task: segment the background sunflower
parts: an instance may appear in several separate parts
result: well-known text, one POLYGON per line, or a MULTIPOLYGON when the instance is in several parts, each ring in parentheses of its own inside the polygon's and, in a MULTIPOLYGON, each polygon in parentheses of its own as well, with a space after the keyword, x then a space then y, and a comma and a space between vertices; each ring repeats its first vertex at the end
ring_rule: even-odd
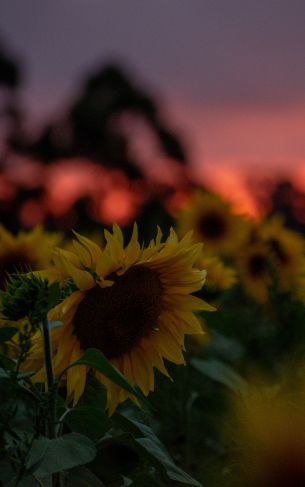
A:
POLYGON ((27 272, 30 270, 39 270, 49 266, 51 262, 51 255, 55 247, 62 240, 62 236, 58 233, 50 233, 45 231, 39 226, 27 232, 21 230, 16 236, 11 233, 2 225, 0 225, 0 289, 4 288, 8 273, 21 272, 27 272))
POLYGON ((179 234, 183 235, 188 231, 193 230, 195 241, 203 242, 205 251, 215 254, 234 255, 240 244, 246 236, 247 232, 247 220, 240 216, 233 213, 229 204, 223 200, 217 194, 205 193, 202 191, 197 191, 191 197, 185 206, 178 219, 177 225, 179 234))
POLYGON ((241 397, 233 399, 233 414, 229 420, 234 447, 231 452, 234 463, 233 472, 231 486, 256 487, 300 487, 305 484, 305 436, 304 432, 305 418, 303 405, 304 401, 304 394, 303 385, 296 386, 294 379, 290 385, 261 381, 255 384, 251 384, 241 397))
POLYGON ((274 218, 263 221, 259 231, 261 238, 267 245, 269 249, 273 264, 276 269, 277 275, 279 282, 279 287, 284 291, 296 289, 297 283, 300 277, 305 275, 305 243, 303 237, 295 232, 284 227, 282 219, 279 217, 274 217, 274 218))
POLYGON ((270 259, 270 253, 268 247, 260 241, 246 246, 242 247, 240 254, 236 259, 236 267, 239 274, 240 282, 247 294, 260 303, 264 303, 268 300, 269 294, 269 290, 272 284, 271 264, 270 259))

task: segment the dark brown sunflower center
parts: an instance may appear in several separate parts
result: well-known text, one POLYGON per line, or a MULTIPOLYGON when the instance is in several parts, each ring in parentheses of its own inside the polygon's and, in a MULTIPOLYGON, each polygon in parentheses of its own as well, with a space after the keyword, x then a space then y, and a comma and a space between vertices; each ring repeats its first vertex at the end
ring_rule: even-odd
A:
POLYGON ((227 229, 227 225, 225 219, 221 215, 216 212, 211 212, 204 215, 200 220, 199 225, 199 229, 201 234, 203 238, 211 239, 212 240, 220 238, 226 233, 227 229))
POLYGON ((14 252, 8 253, 0 257, 0 289, 4 289, 9 274, 19 272, 28 272, 31 268, 31 264, 34 264, 28 256, 20 251, 16 251, 14 252))
POLYGON ((275 256, 282 265, 287 264, 289 260, 289 257, 278 240, 276 239, 270 239, 269 242, 271 249, 275 255, 275 256))
POLYGON ((105 288, 95 287, 87 292, 79 306, 74 318, 74 326, 76 335, 80 342, 81 348, 85 349, 90 347, 99 348, 108 359, 117 357, 132 349, 142 338, 148 335, 157 326, 158 318, 161 312, 162 302, 162 289, 157 272, 143 265, 137 265, 129 269, 122 276, 112 275, 108 277, 115 282, 111 287, 105 288))
POLYGON ((252 276, 255 277, 259 277, 263 276, 266 272, 268 268, 268 264, 267 260, 265 256, 261 254, 253 254, 250 258, 248 264, 249 271, 252 276))

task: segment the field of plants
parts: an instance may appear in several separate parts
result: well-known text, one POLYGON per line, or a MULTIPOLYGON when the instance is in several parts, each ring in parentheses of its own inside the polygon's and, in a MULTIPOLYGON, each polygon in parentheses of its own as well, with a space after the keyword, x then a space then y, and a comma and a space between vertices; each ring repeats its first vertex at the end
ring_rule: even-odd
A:
POLYGON ((112 228, 99 225, 90 233, 45 231, 42 226, 12 233, 2 225, 0 231, 0 284, 1 290, 0 367, 0 485, 4 487, 164 487, 168 486, 219 487, 300 487, 305 485, 305 369, 304 356, 305 334, 305 247, 302 235, 286 227, 279 215, 257 220, 236 213, 218 195, 194 189, 177 212, 170 229, 149 218, 138 228, 136 223, 127 230, 114 223, 112 228))

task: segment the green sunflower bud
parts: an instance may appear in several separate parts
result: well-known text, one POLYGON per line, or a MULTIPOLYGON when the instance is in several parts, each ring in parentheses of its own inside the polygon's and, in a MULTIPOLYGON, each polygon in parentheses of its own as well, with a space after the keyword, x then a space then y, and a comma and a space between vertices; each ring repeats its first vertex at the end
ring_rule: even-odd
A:
POLYGON ((13 274, 8 277, 6 290, 0 292, 1 308, 2 316, 7 319, 15 321, 26 317, 33 327, 37 327, 40 322, 44 320, 49 310, 58 304, 61 298, 61 290, 58 281, 50 284, 47 279, 43 279, 33 274, 13 274))

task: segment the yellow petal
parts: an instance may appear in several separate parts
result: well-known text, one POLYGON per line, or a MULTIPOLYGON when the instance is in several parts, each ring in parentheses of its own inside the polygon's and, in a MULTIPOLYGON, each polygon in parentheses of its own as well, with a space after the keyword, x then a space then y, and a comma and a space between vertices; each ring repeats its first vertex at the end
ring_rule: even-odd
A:
POLYGON ((95 286, 95 281, 93 277, 89 272, 82 270, 78 269, 72 264, 68 261, 66 259, 63 263, 67 272, 69 276, 71 276, 76 286, 82 291, 84 291, 90 289, 95 286))
POLYGON ((94 242, 86 237, 83 236, 74 231, 73 233, 74 233, 81 244, 87 249, 90 254, 92 258, 92 264, 96 263, 101 257, 102 253, 103 253, 101 248, 94 242))

